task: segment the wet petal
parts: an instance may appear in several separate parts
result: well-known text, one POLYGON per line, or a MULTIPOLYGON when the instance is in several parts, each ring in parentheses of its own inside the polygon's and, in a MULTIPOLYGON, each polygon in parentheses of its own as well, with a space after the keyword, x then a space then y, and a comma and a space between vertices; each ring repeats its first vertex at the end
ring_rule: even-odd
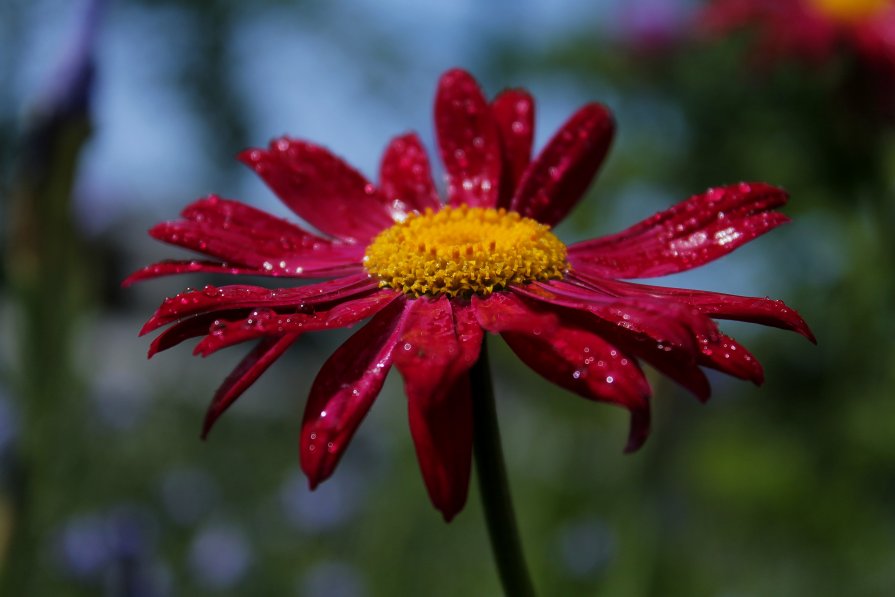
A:
POLYGON ((337 349, 322 367, 313 384, 305 411, 300 440, 300 465, 308 477, 312 489, 331 475, 354 433, 378 394, 391 367, 395 347, 403 330, 405 302, 402 296, 381 312, 337 349))
POLYGON ((503 167, 499 201, 497 207, 509 208, 515 190, 524 172, 530 163, 535 125, 535 106, 533 97, 526 91, 521 89, 509 89, 499 94, 491 104, 491 109, 497 125, 502 147, 503 167))
POLYGON ((303 313, 279 313, 270 309, 257 309, 250 312, 245 318, 234 321, 220 321, 194 349, 196 355, 207 356, 224 348, 250 340, 266 336, 287 333, 305 333, 347 327, 376 314, 397 298, 399 294, 390 289, 381 290, 343 300, 325 307, 318 307, 303 313))
POLYGON ((653 216, 617 234, 575 244, 569 247, 569 260, 575 270, 587 275, 615 278, 646 278, 680 272, 705 264, 731 252, 738 247, 788 221, 787 216, 771 210, 784 204, 788 198, 784 190, 762 183, 741 183, 712 189, 653 216))
POLYGON ((505 292, 497 292, 483 298, 476 295, 472 296, 471 303, 472 309, 480 326, 491 333, 517 332, 537 334, 546 333, 553 333, 558 325, 557 317, 552 313, 534 311, 518 297, 511 293, 505 292))
POLYGON ((440 207, 440 201, 432 178, 430 164, 425 150, 417 135, 412 133, 393 139, 385 151, 380 168, 380 188, 382 194, 396 212, 403 214, 411 211, 424 212, 427 207, 436 212, 440 207))
POLYGON ((481 351, 483 336, 483 330, 478 321, 471 303, 455 299, 452 303, 454 320, 460 354, 460 363, 467 369, 472 367, 478 359, 481 351))
POLYGON ((240 310, 221 311, 193 316, 174 323, 155 338, 151 344, 148 354, 149 359, 156 354, 179 344, 186 340, 208 334, 216 322, 243 318, 248 313, 247 309, 240 310))
POLYGON ((409 301, 404 329, 395 356, 395 365, 402 374, 405 384, 405 393, 410 401, 419 400, 430 402, 440 401, 445 395, 454 379, 460 372, 455 364, 459 356, 459 347, 450 300, 443 295, 437 298, 422 297, 409 301))
POLYGON ((265 338, 244 358, 228 376, 217 390, 207 411, 203 426, 202 435, 203 439, 207 436, 216 421, 298 338, 299 334, 288 334, 283 336, 265 338))
POLYGON ((209 285, 200 290, 189 290, 170 298, 166 299, 141 330, 141 335, 174 321, 201 313, 238 308, 259 308, 272 309, 289 307, 300 309, 324 302, 341 300, 355 295, 369 292, 377 288, 378 284, 365 274, 359 274, 330 281, 293 288, 270 289, 262 287, 243 285, 232 285, 217 287, 209 285))
MULTIPOLYGON (((643 360, 690 391, 701 401, 706 401, 710 396, 710 387, 708 381, 698 365, 699 351, 702 341, 708 341, 708 337, 675 318, 674 311, 657 310, 654 305, 641 306, 633 302, 602 302, 610 299, 597 295, 594 300, 589 300, 588 295, 583 289, 573 293, 562 293, 563 287, 557 284, 537 285, 528 288, 513 288, 516 292, 536 299, 555 309, 567 311, 566 317, 572 317, 577 326, 592 332, 604 338, 627 353, 643 360)), ((718 338, 712 326, 713 337, 718 338)))
POLYGON ((715 369, 738 378, 751 381, 757 385, 761 385, 764 380, 763 368, 756 358, 744 347, 732 338, 722 335, 716 342, 704 340, 699 360, 700 365, 715 369))
POLYGON ((349 276, 363 272, 363 266, 359 264, 333 266, 329 267, 319 264, 318 268, 304 268, 300 266, 296 266, 284 261, 272 263, 270 268, 239 267, 227 263, 202 260, 165 260, 144 267, 134 272, 122 282, 122 287, 128 287, 134 283, 171 275, 195 273, 202 273, 300 278, 310 278, 317 279, 349 276))
POLYGON ((815 338, 808 325, 798 313, 786 305, 783 301, 766 298, 742 296, 706 291, 657 286, 584 276, 588 282, 618 296, 645 296, 668 299, 688 305, 706 315, 716 319, 726 319, 754 323, 794 331, 815 342, 815 338))
POLYGON ((474 207, 494 207, 497 203, 501 172, 501 148, 497 127, 489 107, 475 79, 465 71, 454 69, 444 74, 440 80, 435 102, 435 123, 438 142, 447 177, 448 203, 453 206, 464 204, 474 207))
POLYGON ((464 506, 467 495, 472 454, 472 413, 467 371, 473 363, 465 361, 457 335, 450 301, 444 296, 437 299, 421 298, 408 302, 405 326, 394 354, 394 362, 404 378, 411 430, 419 463, 431 500, 448 521, 464 506))
POLYGON ((571 117, 544 148, 522 177, 510 208, 523 215, 552 226, 561 221, 583 196, 603 162, 614 135, 614 122, 607 108, 598 104, 588 104, 571 117))
POLYGON ((518 294, 553 304, 589 312, 625 331, 645 334, 658 342, 667 342, 688 348, 696 355, 696 339, 701 336, 716 338, 718 334, 716 325, 710 318, 685 305, 671 301, 645 297, 607 296, 596 291, 561 281, 552 281, 548 283, 535 283, 525 286, 515 286, 511 289, 518 294))
POLYGON ((637 450, 646 439, 649 429, 649 402, 650 388, 635 359, 597 335, 563 321, 553 333, 536 335, 532 333, 506 332, 502 335, 514 353, 527 365, 546 379, 585 398, 620 405, 631 412, 631 425, 626 451, 637 450))
POLYGON ((318 237, 286 222, 234 201, 211 197, 192 204, 182 213, 186 219, 160 223, 148 232, 156 239, 220 259, 232 266, 248 268, 263 275, 295 276, 304 277, 347 266, 360 266, 364 251, 363 246, 335 242, 318 237))
POLYGON ((375 187, 353 168, 325 148, 309 143, 284 137, 272 142, 268 149, 250 149, 239 155, 240 160, 253 169, 295 213, 320 231, 345 241, 367 241, 394 222, 385 200, 375 187))

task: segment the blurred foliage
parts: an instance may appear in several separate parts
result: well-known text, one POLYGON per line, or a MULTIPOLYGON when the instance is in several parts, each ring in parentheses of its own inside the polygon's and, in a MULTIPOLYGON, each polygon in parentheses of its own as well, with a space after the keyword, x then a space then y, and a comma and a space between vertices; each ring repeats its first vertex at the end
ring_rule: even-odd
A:
MULTIPOLYGON (((764 180, 788 188, 794 222, 692 278, 717 290, 778 295, 800 311, 819 337, 817 348, 784 331, 729 326, 765 364, 767 382, 762 389, 713 375, 714 400, 704 408, 671 383, 653 376, 656 431, 641 453, 621 455, 626 422, 623 412, 575 399, 524 369, 500 342, 491 342, 505 448, 521 530, 536 584, 543 595, 883 595, 895 585, 895 344, 895 276, 895 126, 867 107, 863 89, 850 83, 847 56, 815 68, 787 62, 762 71, 749 66, 743 38, 708 43, 680 38, 657 51, 645 52, 592 16, 570 21, 562 34, 532 44, 506 17, 493 27, 473 27, 474 14, 465 26, 477 58, 467 64, 494 94, 501 84, 555 83, 565 115, 583 98, 604 101, 617 113, 619 137, 600 180, 560 233, 574 239, 609 232, 707 187, 738 180, 764 180)), ((0 141, 4 276, 0 277, 0 452, 2 456, 0 537, 11 537, 31 519, 31 535, 5 552, 5 589, 9 595, 489 595, 499 591, 474 484, 466 510, 447 526, 430 506, 415 463, 398 376, 393 375, 334 477, 312 495, 298 472, 295 443, 304 398, 317 370, 345 334, 308 337, 265 375, 202 444, 197 438, 205 404, 240 350, 197 361, 184 346, 146 363, 136 331, 164 294, 215 280, 174 279, 122 291, 116 286, 129 270, 172 252, 143 238, 157 213, 134 201, 99 231, 80 225, 75 204, 112 190, 78 186, 78 142, 62 157, 43 147, 38 174, 28 163, 38 127, 28 115, 34 96, 0 88, 0 141), (41 261, 22 256, 37 245, 49 252, 41 261), (23 276, 23 267, 37 263, 38 276, 23 276), (25 229, 16 213, 31 214, 25 229)), ((347 49, 373 102, 406 104, 400 77, 427 64, 389 33, 389 14, 361 28, 328 3, 273 1, 245 4, 223 0, 108 3, 101 32, 165 11, 182 37, 160 83, 184 101, 208 159, 194 194, 238 188, 243 174, 230 156, 286 130, 256 130, 233 64, 237 34, 253 18, 269 17, 317 29, 347 49)), ((9 2, 1 8, 0 64, 20 86, 29 55, 12 61, 13 48, 40 34, 41 21, 58 2, 9 2)), ((103 90, 107 47, 99 34, 97 87, 103 90)), ((105 105, 97 91, 88 114, 103 123, 105 105)), ((192 197, 162 198, 170 217, 192 197)), ((73 138, 63 128, 52 133, 54 143, 73 138)), ((35 66, 48 74, 59 59, 35 66)), ((424 72, 433 89, 440 71, 424 72)), ((431 96, 411 98, 429 107, 431 96)))

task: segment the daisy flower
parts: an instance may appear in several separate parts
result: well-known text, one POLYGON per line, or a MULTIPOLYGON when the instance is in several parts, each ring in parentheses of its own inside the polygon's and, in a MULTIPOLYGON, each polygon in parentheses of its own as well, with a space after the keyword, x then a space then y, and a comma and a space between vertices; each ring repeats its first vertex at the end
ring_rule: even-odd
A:
POLYGON ((732 319, 789 329, 813 339, 805 322, 781 301, 633 283, 625 280, 679 273, 715 260, 788 220, 776 210, 788 200, 785 191, 763 183, 743 183, 711 189, 616 234, 566 246, 551 230, 581 199, 601 165, 615 132, 609 109, 593 102, 576 111, 533 160, 534 100, 525 90, 506 90, 489 103, 471 74, 453 69, 441 77, 435 100, 435 122, 439 152, 446 171, 446 196, 443 203, 433 181, 426 152, 414 133, 394 138, 385 149, 377 185, 320 145, 286 137, 275 140, 265 149, 249 149, 239 156, 311 230, 233 200, 212 196, 189 205, 178 220, 161 223, 149 231, 153 238, 207 255, 209 260, 164 261, 135 272, 125 283, 172 274, 203 272, 326 281, 272 288, 241 284, 187 291, 166 300, 143 327, 142 334, 168 326, 151 344, 150 355, 200 336, 194 353, 205 356, 241 342, 257 343, 217 390, 206 415, 204 433, 260 375, 305 333, 363 324, 323 365, 310 389, 300 433, 300 462, 313 487, 331 475, 394 365, 403 377, 412 436, 425 484, 433 503, 449 521, 465 504, 471 467, 474 425, 471 374, 481 359, 484 333, 499 334, 525 364, 553 383, 587 399, 624 407, 632 416, 627 450, 639 449, 649 433, 651 392, 640 363, 647 363, 705 401, 711 392, 703 367, 761 384, 763 368, 747 349, 718 330, 714 319, 732 319))

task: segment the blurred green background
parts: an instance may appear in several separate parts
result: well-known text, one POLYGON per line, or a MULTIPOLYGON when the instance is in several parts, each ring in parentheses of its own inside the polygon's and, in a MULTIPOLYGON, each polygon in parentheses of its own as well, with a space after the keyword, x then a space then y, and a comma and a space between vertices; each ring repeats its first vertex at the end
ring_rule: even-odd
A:
POLYGON ((135 334, 163 297, 190 286, 227 281, 179 277, 121 290, 119 281, 142 264, 183 253, 150 240, 144 230, 212 191, 287 216, 288 212, 234 155, 284 133, 324 144, 372 177, 388 138, 416 129, 433 151, 431 109, 437 77, 452 65, 470 69, 491 96, 506 86, 525 86, 538 98, 538 147, 579 105, 596 99, 611 106, 620 132, 598 184, 558 232, 567 242, 615 231, 712 185, 748 180, 764 180, 789 189, 791 223, 716 263, 660 283, 784 299, 804 316, 818 336, 818 347, 781 330, 721 324, 763 361, 767 380, 763 388, 713 375, 714 399, 703 407, 669 381, 653 375, 655 431, 643 451, 622 455, 628 417, 621 411, 574 398, 523 368, 498 339, 491 343, 505 450, 523 541, 540 594, 637 596, 886 595, 895 584, 894 240, 895 126, 853 90, 847 53, 811 67, 793 61, 756 69, 744 38, 695 40, 690 20, 697 3, 683 0, 318 1, 155 0, 8 0, 0 5, 0 332, 0 593, 7 595, 284 595, 354 597, 389 595, 496 595, 499 590, 474 482, 466 509, 448 526, 428 502, 413 453, 399 379, 393 375, 333 478, 311 494, 298 468, 296 443, 305 396, 315 373, 346 333, 307 336, 266 374, 221 421, 205 444, 197 438, 206 404, 243 347, 201 361, 184 345, 146 362, 149 340, 135 334))

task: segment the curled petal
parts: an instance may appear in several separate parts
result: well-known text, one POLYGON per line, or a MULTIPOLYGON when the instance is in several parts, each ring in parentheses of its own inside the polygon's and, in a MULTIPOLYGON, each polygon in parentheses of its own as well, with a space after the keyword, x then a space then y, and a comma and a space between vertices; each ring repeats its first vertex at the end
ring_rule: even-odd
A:
POLYGON ((503 168, 498 207, 509 208, 515 190, 523 174, 530 163, 535 125, 535 106, 533 97, 526 91, 521 89, 508 89, 499 94, 490 105, 495 119, 500 137, 504 164, 503 168))
POLYGON ((325 308, 319 308, 303 313, 278 313, 270 309, 255 309, 243 319, 235 321, 218 321, 209 333, 194 349, 194 354, 206 356, 227 347, 250 340, 266 336, 287 333, 302 333, 347 327, 375 314, 397 298, 398 294, 388 288, 372 293, 342 300, 325 308))
POLYGON ((325 278, 349 276, 364 271, 361 264, 326 266, 322 264, 316 269, 293 265, 283 260, 272 263, 270 268, 239 267, 232 264, 202 260, 166 260, 138 269, 122 282, 122 287, 128 287, 134 283, 165 276, 202 272, 201 273, 240 275, 303 278, 325 278))
POLYGON ((189 290, 167 299, 163 303, 142 328, 141 335, 179 319, 202 313, 238 308, 256 308, 273 309, 287 307, 297 310, 327 302, 336 301, 372 291, 379 286, 366 273, 334 280, 295 288, 269 289, 261 287, 244 285, 232 285, 220 287, 207 286, 200 290, 189 290))
POLYGON ((262 340, 257 345, 236 367, 228 376, 216 392, 208 408, 203 425, 202 438, 205 439, 216 421, 298 338, 299 334, 289 334, 281 336, 269 337, 262 340))
POLYGON ((391 205, 393 210, 402 214, 412 211, 423 212, 428 208, 437 211, 440 207, 440 201, 432 178, 430 164, 424 148, 416 134, 411 133, 393 139, 385 151, 380 168, 380 187, 382 195, 391 205))
POLYGON ((602 163, 614 136, 614 120, 606 107, 598 104, 588 104, 571 117, 556 134, 529 167, 522 178, 510 208, 522 215, 552 226, 561 221, 583 196, 602 163))
POLYGON ((501 173, 501 149, 498 130, 490 109, 475 79, 464 70, 454 69, 444 74, 440 80, 435 102, 435 123, 438 142, 447 177, 448 204, 455 206, 465 204, 471 207, 494 207, 497 203, 501 173))
POLYGON ((616 296, 641 296, 672 300, 692 307, 701 313, 716 319, 726 319, 754 323, 794 331, 816 343, 816 339, 807 324, 801 316, 782 301, 759 297, 750 297, 705 291, 656 286, 585 276, 575 274, 584 279, 587 283, 616 296))
POLYGON ((253 169, 295 213, 319 230, 336 238, 348 241, 367 241, 394 222, 385 200, 374 186, 357 171, 325 148, 309 143, 284 137, 272 142, 268 149, 249 149, 240 154, 239 159, 253 169))
POLYGON ((221 311, 193 316, 174 323, 155 338, 151 344, 148 354, 149 359, 156 354, 179 344, 189 339, 206 335, 216 322, 243 318, 249 310, 243 309, 241 310, 221 311))
POLYGON ((761 385, 764 380, 763 368, 756 358, 744 347, 732 338, 722 335, 718 340, 713 342, 708 340, 703 340, 699 360, 699 364, 722 372, 738 378, 751 381, 757 385, 761 385))
POLYGON ((782 224, 789 221, 785 215, 771 210, 786 203, 787 194, 781 189, 762 183, 742 183, 712 189, 655 215, 617 234, 575 244, 569 247, 569 260, 574 270, 586 275, 614 278, 646 278, 680 272, 705 264, 729 253, 740 246, 782 224))
POLYGON ((312 489, 331 475, 354 433, 378 394, 391 367, 396 344, 403 330, 405 302, 402 296, 381 312, 337 349, 322 367, 312 386, 303 419, 299 448, 301 467, 308 477, 312 489))

